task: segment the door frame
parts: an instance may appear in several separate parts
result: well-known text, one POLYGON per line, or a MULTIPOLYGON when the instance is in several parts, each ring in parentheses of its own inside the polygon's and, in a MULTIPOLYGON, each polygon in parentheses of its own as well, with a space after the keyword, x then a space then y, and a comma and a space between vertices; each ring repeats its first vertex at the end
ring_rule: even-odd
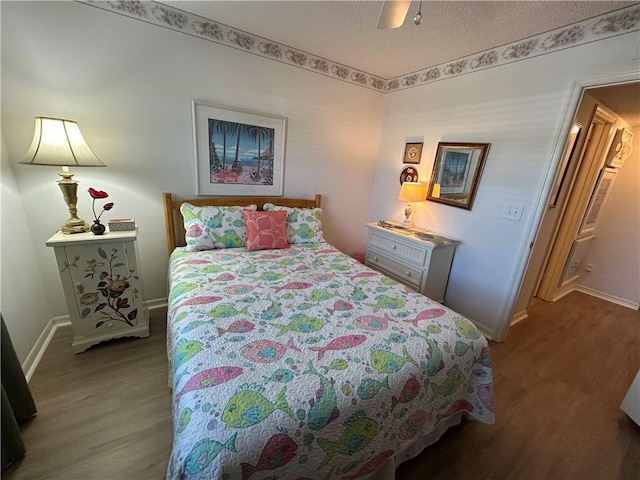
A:
POLYGON ((544 262, 538 284, 533 295, 544 300, 554 302, 570 291, 567 287, 560 285, 563 271, 573 245, 578 236, 578 231, 594 187, 606 153, 615 133, 615 127, 616 118, 615 114, 601 105, 597 105, 588 130, 590 135, 589 144, 585 146, 583 159, 574 175, 574 185, 565 202, 564 211, 558 219, 553 237, 548 245, 541 245, 548 253, 544 262))
POLYGON ((570 90, 564 110, 564 114, 558 126, 554 147, 550 162, 547 168, 543 183, 536 196, 531 218, 533 219, 526 228, 524 245, 514 267, 506 297, 508 301, 504 303, 500 313, 501 322, 495 332, 494 341, 504 341, 511 325, 517 300, 528 270, 531 253, 537 239, 547 207, 548 199, 553 187, 564 150, 565 142, 573 123, 584 90, 596 87, 613 86, 621 84, 640 81, 640 71, 634 70, 595 78, 571 82, 570 90))

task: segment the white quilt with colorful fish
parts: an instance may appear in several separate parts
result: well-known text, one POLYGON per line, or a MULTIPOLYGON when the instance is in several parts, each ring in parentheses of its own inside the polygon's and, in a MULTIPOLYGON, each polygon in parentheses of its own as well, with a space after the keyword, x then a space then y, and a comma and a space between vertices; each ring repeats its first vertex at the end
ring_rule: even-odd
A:
POLYGON ((363 266, 324 242, 293 245, 286 249, 248 252, 237 248, 190 253, 178 248, 170 258, 170 282, 168 347, 173 389, 174 443, 166 477, 173 479, 185 478, 235 480, 354 479, 367 476, 441 422, 460 411, 484 423, 494 422, 491 360, 487 342, 471 322, 443 306, 363 266))

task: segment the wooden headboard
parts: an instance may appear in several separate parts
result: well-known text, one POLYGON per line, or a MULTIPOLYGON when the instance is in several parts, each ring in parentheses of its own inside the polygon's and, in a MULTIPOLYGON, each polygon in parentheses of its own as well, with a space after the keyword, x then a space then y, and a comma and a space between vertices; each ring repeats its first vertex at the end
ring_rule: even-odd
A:
POLYGON ((182 203, 186 202, 196 206, 245 206, 253 204, 257 205, 259 210, 262 210, 265 203, 272 203, 280 206, 310 208, 321 207, 321 194, 316 194, 314 199, 300 199, 277 197, 202 197, 194 199, 174 199, 171 193, 163 193, 163 199, 168 250, 170 255, 177 246, 185 246, 185 232, 183 220, 180 210, 182 203))

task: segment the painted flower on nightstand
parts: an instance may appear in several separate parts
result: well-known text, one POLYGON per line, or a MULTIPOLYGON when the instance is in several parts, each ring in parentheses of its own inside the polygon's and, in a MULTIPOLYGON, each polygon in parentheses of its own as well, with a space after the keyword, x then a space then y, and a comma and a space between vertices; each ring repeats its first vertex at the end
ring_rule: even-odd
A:
POLYGON ((120 296, 130 286, 129 282, 127 278, 119 275, 115 275, 115 278, 108 278, 106 284, 105 289, 109 291, 111 297, 116 298, 120 296))
POLYGON ((126 298, 117 298, 116 303, 116 307, 119 309, 130 308, 130 306, 128 303, 128 299, 126 298))
POLYGON ((97 292, 90 292, 92 293, 87 293, 83 294, 80 298, 80 303, 84 305, 91 305, 97 302, 99 298, 99 293, 97 292))
POLYGON ((94 215, 94 222, 91 227, 91 231, 96 235, 101 235, 105 233, 106 227, 100 222, 100 218, 104 212, 112 209, 115 203, 110 202, 103 205, 101 213, 96 215, 95 204, 96 199, 104 199, 109 197, 108 193, 104 191, 89 188, 88 191, 93 200, 92 204, 92 208, 94 215))
POLYGON ((87 265, 84 271, 86 272, 85 278, 93 278, 96 273, 96 268, 104 266, 104 262, 100 262, 95 259, 91 259, 86 261, 87 265))
POLYGON ((117 248, 113 248, 109 254, 101 247, 97 247, 98 255, 103 261, 94 258, 87 260, 87 265, 85 278, 93 279, 94 275, 98 275, 98 283, 90 288, 95 288, 95 292, 84 293, 84 285, 76 286, 77 292, 80 296, 80 303, 86 307, 81 310, 81 318, 88 318, 91 314, 98 317, 94 328, 98 328, 112 321, 121 322, 133 327, 137 322, 137 308, 129 302, 129 298, 135 299, 138 294, 137 289, 131 289, 130 279, 139 279, 134 269, 128 269, 128 275, 115 273, 116 269, 121 269, 127 265, 118 259, 119 255, 117 248))

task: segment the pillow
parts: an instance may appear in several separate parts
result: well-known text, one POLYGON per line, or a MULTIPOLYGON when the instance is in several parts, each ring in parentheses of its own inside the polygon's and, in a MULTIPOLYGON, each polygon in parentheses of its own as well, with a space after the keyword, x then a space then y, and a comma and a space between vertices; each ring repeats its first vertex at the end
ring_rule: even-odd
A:
POLYGON ((247 228, 242 213, 245 208, 249 210, 257 210, 257 205, 253 204, 246 207, 238 206, 210 206, 200 207, 187 203, 183 203, 180 208, 184 220, 186 251, 198 251, 222 248, 241 247, 246 245, 247 235, 247 228))
POLYGON ((265 211, 285 211, 287 214, 287 221, 288 239, 290 244, 308 243, 315 242, 324 242, 321 219, 322 211, 320 208, 304 208, 277 206, 271 203, 265 203, 263 207, 265 211))
POLYGON ((254 250, 277 249, 288 247, 288 242, 286 218, 286 212, 282 211, 256 211, 244 210, 243 215, 247 226, 248 236, 246 246, 246 250, 250 251, 254 250))

